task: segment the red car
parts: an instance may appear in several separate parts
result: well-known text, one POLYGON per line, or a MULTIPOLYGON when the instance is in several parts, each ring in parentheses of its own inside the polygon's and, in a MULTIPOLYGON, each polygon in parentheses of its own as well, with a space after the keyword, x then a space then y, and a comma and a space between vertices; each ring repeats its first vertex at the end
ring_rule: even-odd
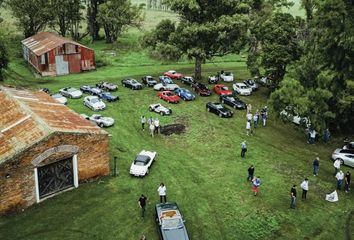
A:
POLYGON ((228 87, 222 84, 216 84, 213 88, 213 90, 216 94, 221 95, 232 95, 232 91, 231 90, 230 91, 228 87))
POLYGON ((166 72, 165 71, 164 76, 167 76, 171 78, 172 79, 180 79, 184 76, 182 75, 184 74, 178 73, 177 72, 173 70, 170 70, 166 72))
POLYGON ((174 94, 173 92, 169 91, 161 91, 157 93, 157 94, 159 98, 164 100, 168 102, 169 103, 178 103, 180 101, 180 97, 174 94))

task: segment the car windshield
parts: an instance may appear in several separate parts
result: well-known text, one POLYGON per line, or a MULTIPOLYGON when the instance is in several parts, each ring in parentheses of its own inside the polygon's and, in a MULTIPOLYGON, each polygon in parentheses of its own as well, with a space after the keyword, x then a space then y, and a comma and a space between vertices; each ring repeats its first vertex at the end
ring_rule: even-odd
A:
POLYGON ((102 117, 100 115, 96 115, 95 117, 94 115, 94 119, 100 119, 102 117))
POLYGON ((239 88, 243 89, 247 89, 247 87, 243 85, 239 85, 239 88))
POLYGON ((53 94, 52 97, 55 98, 61 98, 64 97, 60 94, 53 94))
MULTIPOLYGON (((73 92, 78 91, 74 88, 68 88, 67 91, 69 92, 73 92)), ((88 86, 88 88, 89 88, 89 87, 88 86)))
POLYGON ((218 109, 223 109, 223 106, 221 104, 217 104, 214 106, 218 109))
POLYGON ((174 95, 170 92, 169 92, 164 95, 168 96, 172 96, 174 95))
POLYGON ((141 161, 135 160, 134 164, 138 166, 144 166, 148 163, 141 161))
POLYGON ((201 89, 207 89, 207 87, 205 85, 201 84, 200 84, 197 86, 201 89))
POLYGON ((179 228, 180 227, 183 225, 182 219, 180 218, 163 218, 162 221, 162 228, 167 229, 179 228))
POLYGON ((107 96, 112 96, 111 93, 107 92, 102 93, 107 96))
POLYGON ((164 80, 163 80, 165 84, 173 84, 173 81, 169 78, 164 78, 164 80))
POLYGON ((220 88, 223 90, 229 90, 228 87, 224 86, 220 88))
POLYGON ((133 79, 132 78, 131 83, 136 84, 137 82, 137 81, 133 79))
POLYGON ((93 103, 97 103, 101 101, 97 98, 92 98, 91 101, 93 103))
POLYGON ((228 97, 227 96, 228 100, 232 101, 236 101, 234 97, 228 97))
POLYGON ((231 72, 225 72, 224 75, 227 76, 231 76, 232 75, 231 72))

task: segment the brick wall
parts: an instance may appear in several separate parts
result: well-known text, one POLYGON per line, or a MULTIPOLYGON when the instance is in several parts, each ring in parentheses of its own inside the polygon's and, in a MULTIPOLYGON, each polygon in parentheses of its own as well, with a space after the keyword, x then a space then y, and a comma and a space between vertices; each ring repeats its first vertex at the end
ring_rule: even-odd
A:
MULTIPOLYGON (((23 208, 35 203, 36 199, 34 171, 35 166, 31 163, 35 158, 48 149, 60 145, 75 145, 79 147, 78 160, 78 173, 80 182, 95 177, 109 174, 108 134, 58 133, 54 133, 31 148, 19 154, 15 157, 4 163, 0 167, 0 215, 23 208)), ((58 153, 51 156, 47 162, 52 162, 60 158, 62 154, 58 153)))

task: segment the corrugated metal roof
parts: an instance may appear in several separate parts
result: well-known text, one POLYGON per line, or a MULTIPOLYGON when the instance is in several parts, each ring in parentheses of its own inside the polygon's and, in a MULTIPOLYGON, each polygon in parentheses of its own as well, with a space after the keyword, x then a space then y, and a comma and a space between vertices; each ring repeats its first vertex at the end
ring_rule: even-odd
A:
POLYGON ((40 141, 47 136, 54 132, 90 133, 91 134, 108 134, 106 132, 89 121, 82 118, 76 113, 64 105, 57 103, 52 97, 45 93, 40 91, 34 92, 27 90, 19 90, 12 88, 0 87, 0 164, 10 158, 14 155, 30 147, 31 145, 40 141))
POLYGON ((37 34, 21 41, 23 45, 24 45, 28 48, 38 56, 39 56, 53 49, 66 43, 69 43, 81 46, 90 49, 90 48, 71 40, 60 36, 54 33, 48 32, 41 32, 37 34))

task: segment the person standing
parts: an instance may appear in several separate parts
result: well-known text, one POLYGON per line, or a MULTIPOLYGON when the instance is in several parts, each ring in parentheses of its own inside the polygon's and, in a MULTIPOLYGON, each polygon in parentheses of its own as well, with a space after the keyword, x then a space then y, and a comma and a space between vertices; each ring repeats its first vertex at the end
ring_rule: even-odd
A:
POLYGON ((317 176, 318 175, 319 165, 320 164, 319 161, 319 157, 316 157, 314 161, 313 162, 313 172, 314 176, 317 176))
POLYGON ((254 173, 255 169, 253 165, 251 165, 248 169, 248 174, 247 181, 252 181, 254 176, 254 173))
POLYGON ((323 135, 323 139, 324 143, 326 143, 330 140, 330 136, 331 136, 330 132, 328 128, 327 127, 324 131, 323 135))
POLYGON ((141 116, 141 122, 142 130, 144 131, 145 130, 145 126, 146 120, 145 116, 141 116))
POLYGON ((251 131, 251 121, 247 120, 246 127, 246 132, 247 136, 249 136, 251 131))
POLYGON ((157 117, 154 121, 155 131, 156 135, 157 134, 159 133, 160 123, 158 118, 157 117))
POLYGON ((259 117, 257 113, 256 112, 253 116, 254 129, 255 128, 257 128, 258 121, 258 117, 259 117))
POLYGON ((144 218, 145 216, 146 205, 147 201, 147 197, 145 196, 143 195, 145 194, 141 194, 140 199, 139 197, 138 203, 141 209, 141 217, 144 218))
POLYGON ((317 134, 315 130, 313 129, 311 129, 309 133, 310 136, 309 141, 310 144, 315 144, 316 138, 316 134, 317 134))
POLYGON ((164 183, 161 183, 158 189, 157 190, 159 194, 160 198, 160 203, 164 202, 163 201, 164 199, 165 204, 167 200, 166 193, 166 185, 165 187, 164 183))
POLYGON ((246 117, 247 121, 251 121, 253 117, 252 113, 249 111, 248 111, 246 115, 246 117))
POLYGON ((259 192, 259 186, 261 185, 261 181, 260 176, 258 176, 252 180, 252 191, 254 192, 254 196, 256 196, 259 192))
POLYGON ((334 162, 333 167, 334 165, 334 175, 336 175, 340 169, 341 161, 342 160, 336 159, 334 162))
POLYGON ((302 199, 306 199, 306 197, 309 187, 308 182, 308 178, 305 178, 303 182, 302 182, 300 186, 301 186, 302 190, 302 199))
POLYGON ((342 185, 344 177, 344 174, 341 169, 339 172, 338 171, 335 177, 337 180, 337 189, 340 190, 341 190, 342 185))
POLYGON ((149 129, 150 131, 151 137, 154 137, 155 126, 154 123, 152 123, 149 125, 149 129))
POLYGON ((295 209, 296 205, 296 196, 297 194, 296 189, 296 185, 292 185, 294 186, 292 187, 290 192, 291 198, 290 208, 295 209))
POLYGON ((267 114, 266 108, 265 110, 264 108, 261 112, 261 114, 263 126, 264 128, 266 126, 267 114))
POLYGON ((246 151, 247 153, 247 148, 246 141, 243 141, 241 144, 241 157, 244 158, 245 156, 246 151))
POLYGON ((252 105, 250 103, 246 105, 247 111, 247 113, 250 113, 252 110, 252 105))
POLYGON ((345 192, 348 193, 350 189, 351 174, 350 174, 348 170, 347 173, 345 175, 345 192))

